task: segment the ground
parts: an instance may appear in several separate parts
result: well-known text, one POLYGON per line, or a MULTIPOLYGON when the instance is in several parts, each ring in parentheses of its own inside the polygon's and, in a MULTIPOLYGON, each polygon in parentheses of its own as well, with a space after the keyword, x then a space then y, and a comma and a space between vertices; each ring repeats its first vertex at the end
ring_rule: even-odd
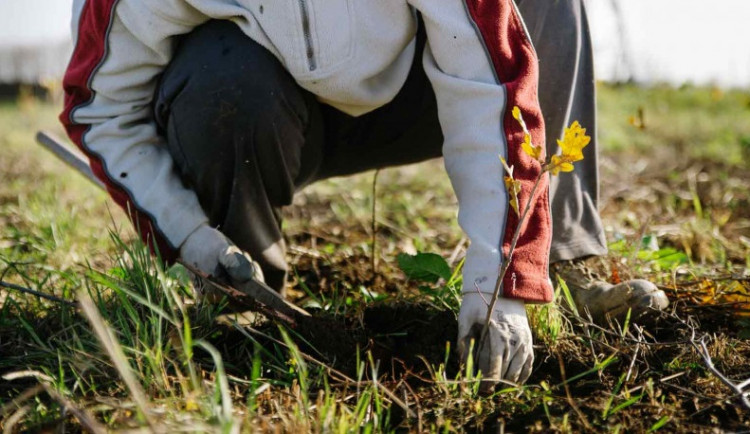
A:
POLYGON ((601 209, 611 249, 608 256, 587 261, 589 268, 611 283, 635 277, 654 280, 670 296, 671 306, 662 316, 599 328, 570 309, 561 283, 554 305, 528 307, 536 340, 534 373, 526 386, 501 388, 491 397, 477 395, 476 378, 458 363, 455 348, 458 272, 466 241, 455 221, 456 203, 440 161, 379 172, 373 197, 373 172, 319 183, 299 194, 284 214, 291 272, 289 297, 315 315, 293 326, 262 318, 228 314, 226 307, 194 304, 185 271, 176 266, 165 270, 138 245, 122 212, 108 203, 106 195, 33 143, 34 133, 41 128, 62 134, 55 118, 61 102, 25 94, 0 101, 0 280, 81 304, 77 307, 0 287, 0 427, 8 431, 123 430, 144 427, 157 431, 184 430, 242 432, 259 430, 316 431, 633 431, 705 432, 750 430, 750 416, 737 395, 717 374, 736 384, 750 379, 750 170, 744 162, 750 155, 750 93, 713 89, 600 85, 601 209), (450 272, 441 278, 409 279, 396 258, 419 253, 437 253, 450 272))

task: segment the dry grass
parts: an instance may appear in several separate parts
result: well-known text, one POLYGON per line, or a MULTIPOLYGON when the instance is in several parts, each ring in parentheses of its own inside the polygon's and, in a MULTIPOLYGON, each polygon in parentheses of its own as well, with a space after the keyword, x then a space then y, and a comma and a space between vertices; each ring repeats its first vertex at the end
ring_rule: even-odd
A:
POLYGON ((394 261, 399 252, 436 251, 456 266, 466 244, 455 222, 455 201, 440 162, 384 171, 378 176, 376 270, 372 266, 372 173, 324 182, 305 191, 285 213, 294 300, 316 311, 316 323, 286 331, 263 319, 241 326, 213 308, 191 305, 180 269, 162 270, 134 243, 127 225, 112 240, 106 233, 124 222, 119 211, 108 212, 105 197, 32 144, 34 130, 55 125, 52 106, 34 101, 0 104, 0 143, 6 151, 0 161, 0 276, 5 280, 72 300, 80 293, 89 294, 102 320, 92 329, 92 314, 2 289, 0 315, 0 425, 6 430, 124 430, 139 427, 159 431, 252 431, 274 429, 289 431, 493 430, 520 431, 644 431, 661 429, 673 432, 747 431, 750 420, 736 393, 710 372, 699 343, 703 339, 715 368, 736 384, 750 377, 750 295, 750 206, 749 172, 736 156, 747 156, 746 129, 731 122, 741 113, 749 114, 747 93, 718 93, 709 89, 649 90, 604 87, 602 91, 602 137, 614 146, 602 151, 602 211, 613 251, 589 264, 608 281, 647 276, 667 291, 672 301, 669 311, 647 323, 597 327, 569 311, 565 302, 532 309, 537 359, 529 385, 502 389, 490 397, 477 396, 475 378, 460 370, 453 350, 445 345, 456 337, 455 306, 443 282, 433 285, 407 280, 394 261), (645 128, 627 123, 644 106, 645 128), (96 341, 109 332, 115 336, 107 350, 96 341), (697 136, 706 149, 690 151, 697 136), (132 371, 138 384, 121 380, 132 371), (147 401, 133 399, 141 388, 147 401))

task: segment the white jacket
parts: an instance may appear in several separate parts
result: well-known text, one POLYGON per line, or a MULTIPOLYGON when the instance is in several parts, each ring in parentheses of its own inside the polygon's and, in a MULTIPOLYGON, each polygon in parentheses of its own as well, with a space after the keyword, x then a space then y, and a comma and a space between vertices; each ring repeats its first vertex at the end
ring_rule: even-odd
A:
MULTIPOLYGON (((422 61, 436 93, 445 140, 443 152, 447 169, 459 201, 459 221, 471 240, 464 271, 466 290, 491 292, 501 261, 501 246, 509 244, 508 202, 499 155, 516 164, 516 179, 535 180, 540 165, 522 159, 518 132, 508 118, 512 105, 520 105, 537 143, 543 147, 543 127, 536 97, 536 58, 512 0, 76 0, 73 29, 77 44, 65 80, 66 106, 61 118, 73 140, 89 155, 94 172, 106 183, 114 199, 129 211, 144 237, 154 236, 163 256, 170 257, 193 230, 208 220, 193 192, 182 185, 161 137, 157 134, 151 107, 157 77, 173 55, 173 36, 187 33, 210 18, 232 20, 251 38, 274 54, 302 87, 317 95, 319 100, 354 116, 376 109, 392 99, 404 83, 414 55, 417 11, 423 15, 428 41, 422 61), (503 71, 511 70, 509 83, 503 80, 503 71)), ((543 301, 551 296, 546 282, 548 238, 532 235, 529 253, 542 255, 515 273, 513 285, 524 279, 523 286, 537 288, 531 296, 506 290, 506 296, 543 301)), ((521 249, 516 252, 520 264, 526 260, 521 249)), ((550 218, 542 208, 540 221, 550 218)))

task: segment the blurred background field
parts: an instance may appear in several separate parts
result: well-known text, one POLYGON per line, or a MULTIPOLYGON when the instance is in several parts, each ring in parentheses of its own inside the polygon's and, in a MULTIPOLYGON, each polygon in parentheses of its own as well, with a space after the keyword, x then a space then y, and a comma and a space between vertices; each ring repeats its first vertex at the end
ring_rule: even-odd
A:
MULTIPOLYGON (((750 92, 684 85, 678 88, 664 85, 650 87, 600 83, 598 90, 601 173, 601 207, 611 241, 623 237, 650 233, 686 251, 695 263, 721 259, 744 264, 750 247, 749 178, 746 160, 750 155, 750 92), (699 236, 719 236, 724 249, 700 245, 699 236), (702 224, 710 224, 713 232, 688 235, 680 234, 702 224)), ((65 137, 57 119, 61 103, 36 95, 24 86, 17 95, 0 101, 0 143, 4 149, 0 167, 4 248, 13 245, 12 238, 22 239, 21 229, 41 224, 40 218, 45 217, 55 242, 71 247, 55 253, 59 265, 69 265, 84 259, 76 249, 89 245, 100 247, 109 224, 130 230, 118 208, 108 208, 106 195, 34 142, 35 132, 43 130, 65 137), (79 223, 87 225, 71 234, 71 224, 79 223)), ((455 200, 440 159, 419 165, 383 170, 379 176, 377 221, 380 231, 401 241, 394 249, 414 251, 437 245, 446 252, 456 247, 462 235, 455 221, 455 200)), ((354 244, 359 231, 368 244, 371 230, 372 172, 357 176, 330 180, 307 188, 288 211, 285 227, 293 239, 297 231, 310 234, 334 220, 345 226, 327 229, 340 244, 354 244)))

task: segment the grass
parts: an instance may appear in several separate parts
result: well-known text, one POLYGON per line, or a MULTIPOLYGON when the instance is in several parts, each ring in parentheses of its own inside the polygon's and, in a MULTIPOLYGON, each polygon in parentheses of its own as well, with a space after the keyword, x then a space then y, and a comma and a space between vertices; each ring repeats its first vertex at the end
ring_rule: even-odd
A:
POLYGON ((225 314, 220 307, 193 303, 184 269, 163 267, 137 242, 120 209, 109 209, 106 196, 32 143, 36 129, 58 129, 55 105, 30 98, 0 102, 0 223, 0 277, 6 281, 80 303, 80 309, 1 289, 0 304, 0 427, 6 430, 122 430, 244 432, 269 430, 331 432, 508 430, 513 431, 664 431, 696 432, 749 430, 750 420, 731 391, 712 375, 690 339, 705 336, 714 365, 734 382, 750 378, 749 264, 750 260, 750 175, 743 162, 748 156, 750 93, 697 88, 602 86, 599 91, 602 139, 602 213, 611 244, 610 255, 590 262, 591 267, 607 280, 647 277, 669 292, 671 310, 647 326, 633 322, 600 329, 569 310, 564 282, 558 286, 557 303, 529 308, 536 345, 535 371, 527 386, 501 388, 490 398, 477 395, 477 378, 458 366, 454 349, 457 265, 466 243, 455 221, 455 199, 439 162, 382 171, 378 176, 376 270, 372 270, 372 173, 320 183, 299 194, 284 216, 292 275, 289 294, 296 302, 313 310, 321 325, 292 328, 267 321, 225 314), (399 253, 434 252, 447 259, 454 273, 407 277, 398 266, 399 253))
POLYGON ((750 106, 750 95, 744 91, 734 90, 708 89, 686 85, 676 90, 668 86, 659 86, 644 88, 628 85, 604 86, 599 88, 599 109, 602 116, 601 137, 608 150, 635 153, 658 150, 683 154, 692 159, 707 159, 739 166, 744 165, 750 152, 750 126, 746 121, 750 106), (668 147, 654 145, 668 143, 668 147))

